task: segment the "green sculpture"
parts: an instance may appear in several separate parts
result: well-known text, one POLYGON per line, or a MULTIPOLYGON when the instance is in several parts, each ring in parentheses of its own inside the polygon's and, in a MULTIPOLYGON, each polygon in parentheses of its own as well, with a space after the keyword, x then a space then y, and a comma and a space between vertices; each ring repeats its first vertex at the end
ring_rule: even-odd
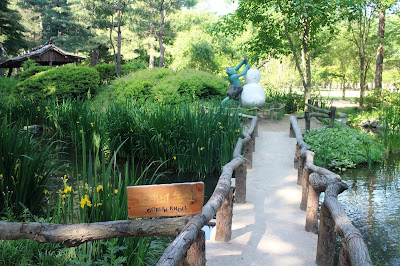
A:
POLYGON ((247 58, 245 58, 234 68, 225 68, 228 75, 228 79, 231 85, 229 90, 227 93, 228 98, 226 98, 222 101, 222 105, 227 101, 230 99, 239 99, 241 93, 243 89, 243 85, 241 81, 240 82, 239 77, 244 76, 250 68, 251 66, 248 62, 247 58), (237 72, 244 64, 245 66, 242 72, 238 74, 237 72))

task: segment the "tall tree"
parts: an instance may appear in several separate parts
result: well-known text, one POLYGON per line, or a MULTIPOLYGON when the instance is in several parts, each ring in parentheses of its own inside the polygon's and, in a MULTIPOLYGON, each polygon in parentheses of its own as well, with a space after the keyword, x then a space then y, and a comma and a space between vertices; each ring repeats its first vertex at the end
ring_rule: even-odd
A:
POLYGON ((236 33, 245 29, 246 22, 251 22, 258 31, 256 38, 249 43, 249 51, 252 55, 253 59, 265 58, 269 56, 276 57, 292 53, 297 69, 302 81, 306 101, 310 98, 311 86, 311 55, 316 35, 320 31, 324 28, 332 25, 336 18, 336 1, 326 0, 321 1, 313 0, 298 1, 290 0, 277 0, 273 1, 261 0, 244 0, 239 2, 239 6, 234 15, 225 17, 223 22, 219 24, 222 31, 229 33, 236 33), (304 63, 301 66, 300 61, 299 51, 301 51, 302 58, 304 63))
POLYGON ((378 40, 376 60, 375 81, 375 88, 382 88, 382 75, 383 71, 384 49, 384 42, 385 26, 386 14, 386 10, 393 6, 397 1, 391 0, 381 0, 377 2, 377 6, 379 13, 378 36, 378 40))
MULTIPOLYGON (((179 10, 184 7, 189 8, 193 7, 197 2, 197 0, 137 0, 135 4, 135 10, 136 20, 141 20, 141 24, 148 25, 140 29, 139 31, 144 32, 148 34, 148 37, 157 39, 160 51, 158 67, 161 68, 164 66, 165 60, 165 49, 164 40, 165 32, 167 25, 167 18, 169 14, 179 10)), ((154 57, 151 55, 154 54, 154 44, 150 41, 150 57, 149 66, 150 68, 154 67, 154 57)))
POLYGON ((366 84, 367 74, 370 68, 372 59, 371 56, 372 43, 371 38, 371 28, 376 10, 376 6, 375 2, 366 0, 361 0, 347 3, 343 6, 344 8, 344 13, 348 20, 348 27, 352 42, 356 45, 358 54, 359 64, 360 95, 359 106, 363 107, 366 88, 366 84))
MULTIPOLYGON (((24 38, 23 34, 25 30, 23 26, 21 25, 20 20, 20 16, 18 12, 9 8, 10 4, 10 0, 2 0, 0 3, 0 41, 8 52, 10 54, 16 54, 20 48, 26 48, 27 44, 24 38)), ((0 49, 0 55, 3 53, 0 49)))

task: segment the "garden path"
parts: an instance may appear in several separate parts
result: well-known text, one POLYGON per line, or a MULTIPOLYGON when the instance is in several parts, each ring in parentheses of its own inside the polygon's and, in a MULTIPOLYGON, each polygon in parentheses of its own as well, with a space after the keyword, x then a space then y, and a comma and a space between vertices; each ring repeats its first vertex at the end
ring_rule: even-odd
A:
MULTIPOLYGON (((299 209, 301 197, 301 187, 297 185, 297 171, 293 166, 296 140, 289 137, 289 115, 280 121, 262 121, 259 125, 259 135, 256 139, 255 153, 253 155, 253 169, 248 169, 247 178, 247 202, 243 204, 234 204, 233 213, 232 238, 230 242, 218 242, 211 240, 207 240, 206 247, 206 253, 207 265, 229 266, 266 265, 315 265, 315 258, 317 243, 317 235, 304 231, 306 213, 299 209)), ((312 121, 313 127, 318 127, 317 121, 312 121)))

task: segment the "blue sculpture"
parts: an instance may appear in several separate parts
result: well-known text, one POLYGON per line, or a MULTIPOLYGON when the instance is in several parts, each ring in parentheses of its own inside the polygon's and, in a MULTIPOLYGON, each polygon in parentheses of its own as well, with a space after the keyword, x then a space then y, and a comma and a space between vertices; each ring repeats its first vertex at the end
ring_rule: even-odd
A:
POLYGON ((231 85, 229 90, 227 93, 228 97, 223 100, 221 104, 223 105, 224 103, 230 99, 239 99, 240 95, 243 90, 243 85, 241 81, 240 82, 239 77, 244 76, 250 68, 252 64, 248 64, 248 62, 247 58, 245 58, 234 68, 225 68, 228 76, 228 79, 231 85), (239 75, 237 72, 244 64, 245 66, 243 70, 239 75))

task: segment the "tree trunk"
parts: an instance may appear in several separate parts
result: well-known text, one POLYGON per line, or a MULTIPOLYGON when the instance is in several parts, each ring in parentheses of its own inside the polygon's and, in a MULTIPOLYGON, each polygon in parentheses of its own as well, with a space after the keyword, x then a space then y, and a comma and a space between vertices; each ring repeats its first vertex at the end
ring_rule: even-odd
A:
POLYGON ((154 45, 153 43, 150 43, 149 58, 149 67, 150 69, 154 68, 154 61, 155 63, 154 52, 155 50, 154 45))
POLYGON ((42 14, 39 14, 39 40, 43 41, 44 36, 43 27, 42 14))
POLYGON ((91 52, 91 67, 93 67, 97 65, 98 64, 99 54, 99 50, 97 49, 92 49, 91 52))
POLYGON ((342 100, 345 100, 345 93, 346 87, 346 83, 345 74, 342 78, 342 100))
POLYGON ((121 77, 121 0, 119 0, 118 3, 117 11, 118 17, 117 21, 118 25, 117 30, 118 37, 117 42, 117 63, 116 68, 117 76, 120 77, 121 77))
POLYGON ((164 66, 165 50, 165 48, 163 44, 163 35, 165 28, 165 19, 164 0, 162 0, 161 3, 160 9, 161 23, 161 27, 159 32, 158 33, 158 38, 160 50, 159 66, 157 67, 161 68, 164 66))
POLYGON ((385 25, 385 10, 382 6, 379 10, 379 22, 378 35, 379 41, 377 49, 376 63, 375 84, 375 88, 382 88, 382 79, 383 65, 384 53, 383 44, 385 25))
POLYGON ((310 98, 311 88, 311 68, 309 46, 309 37, 310 39, 309 32, 309 26, 308 17, 305 17, 303 21, 303 36, 302 41, 303 53, 305 65, 305 85, 304 90, 305 102, 307 103, 310 98))
MULTIPOLYGON (((295 62, 295 64, 301 78, 304 90, 306 91, 307 85, 305 81, 305 78, 299 62, 299 59, 297 55, 296 49, 291 38, 289 34, 287 25, 286 21, 285 16, 284 16, 283 20, 285 32, 286 37, 289 42, 293 55, 295 62)), ((307 100, 306 101, 307 103, 307 100)))
POLYGON ((366 84, 365 85, 366 76, 365 78, 366 73, 364 72, 365 70, 365 60, 364 55, 360 55, 360 100, 359 105, 362 109, 363 106, 365 90, 366 84))

